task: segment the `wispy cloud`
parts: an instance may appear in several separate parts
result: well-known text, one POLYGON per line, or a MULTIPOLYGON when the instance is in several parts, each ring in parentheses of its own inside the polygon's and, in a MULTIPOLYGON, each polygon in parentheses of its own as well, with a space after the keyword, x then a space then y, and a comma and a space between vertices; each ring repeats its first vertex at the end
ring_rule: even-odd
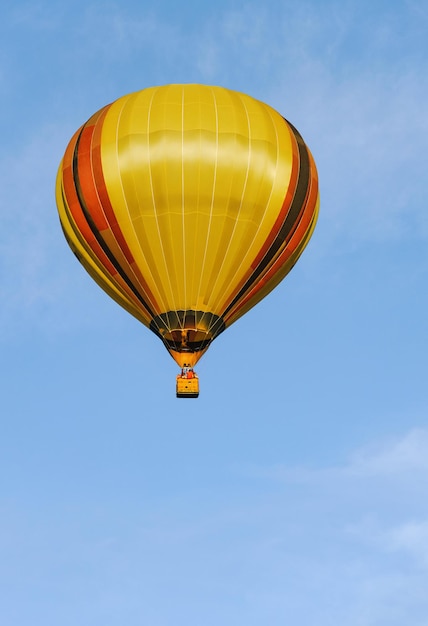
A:
POLYGON ((67 264, 64 264, 66 245, 61 232, 55 202, 55 177, 63 149, 60 145, 63 140, 63 132, 55 124, 40 128, 28 141, 9 153, 3 153, 0 165, 0 183, 2 190, 0 205, 0 288, 1 296, 0 325, 2 338, 10 335, 12 329, 25 328, 30 331, 35 328, 50 328, 52 323, 52 312, 60 302, 63 306, 67 298, 67 286, 72 279, 67 273, 67 264))
POLYGON ((410 521, 388 530, 386 534, 386 547, 392 551, 398 551, 406 553, 424 568, 428 570, 428 517, 422 520, 418 520, 410 521))
POLYGON ((423 428, 415 428, 404 435, 391 440, 373 443, 358 449, 352 453, 345 464, 336 466, 316 468, 300 467, 292 467, 279 464, 261 471, 261 475, 271 479, 291 483, 313 485, 338 486, 342 487, 346 484, 353 485, 352 490, 354 494, 357 489, 366 492, 367 487, 373 486, 377 489, 380 482, 389 481, 390 485, 402 484, 420 486, 419 479, 424 480, 428 473, 428 430, 423 428))
POLYGON ((428 475, 428 429, 418 428, 411 431, 401 438, 364 448, 354 453, 344 471, 352 475, 363 477, 387 477, 406 476, 414 474, 428 475))
POLYGON ((252 512, 246 509, 246 517, 259 527, 260 534, 252 547, 252 557, 270 565, 278 583, 272 586, 270 599, 285 610, 291 606, 285 599, 290 589, 296 589, 295 602, 310 620, 316 616, 304 607, 304 600, 300 595, 300 586, 311 589, 312 598, 317 607, 317 623, 328 624, 342 620, 353 626, 378 624, 399 626, 407 614, 416 619, 428 609, 426 593, 426 570, 428 566, 428 436, 427 429, 415 429, 394 440, 379 442, 355 451, 344 464, 331 467, 308 468, 302 467, 276 466, 255 474, 277 484, 277 489, 266 486, 268 494, 252 512), (325 589, 332 589, 331 595, 326 598, 325 589), (307 555, 305 560, 300 557, 303 552, 307 555))
POLYGON ((240 12, 224 11, 205 33, 199 47, 209 52, 199 58, 205 72, 217 82, 221 76, 227 83, 269 102, 298 127, 313 152, 319 169, 322 198, 322 219, 328 221, 330 234, 356 242, 401 241, 428 237, 428 221, 426 214, 425 152, 428 139, 428 126, 425 104, 428 98, 428 83, 426 72, 427 53, 422 25, 417 23, 417 11, 409 7, 404 20, 391 11, 369 17, 361 7, 347 3, 328 11, 320 5, 319 10, 305 4, 273 11, 271 7, 249 3, 240 12))
MULTIPOLYGON (((417 620, 428 608, 426 592, 426 569, 428 565, 428 497, 427 484, 428 430, 415 429, 395 439, 376 443, 355 451, 344 464, 331 467, 309 468, 275 467, 248 473, 251 478, 265 479, 264 488, 239 494, 225 488, 222 505, 214 504, 187 524, 175 527, 174 544, 179 545, 184 537, 190 561, 199 560, 192 548, 192 537, 198 547, 202 527, 205 545, 215 546, 216 556, 206 556, 215 567, 219 566, 219 558, 228 565, 224 580, 239 573, 255 615, 272 614, 273 623, 277 623, 279 617, 326 625, 341 622, 354 626, 401 626, 407 614, 413 623, 425 624, 417 620), (234 538, 239 528, 240 542, 234 538)), ((152 539, 162 542, 162 528, 157 524, 152 539)))

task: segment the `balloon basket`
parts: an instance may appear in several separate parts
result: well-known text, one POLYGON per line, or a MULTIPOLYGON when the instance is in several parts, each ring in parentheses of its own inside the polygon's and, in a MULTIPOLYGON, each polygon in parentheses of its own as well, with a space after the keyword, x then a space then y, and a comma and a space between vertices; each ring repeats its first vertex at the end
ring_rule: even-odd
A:
POLYGON ((192 377, 178 375, 176 381, 176 398, 197 398, 199 395, 199 380, 197 376, 192 372, 192 377))

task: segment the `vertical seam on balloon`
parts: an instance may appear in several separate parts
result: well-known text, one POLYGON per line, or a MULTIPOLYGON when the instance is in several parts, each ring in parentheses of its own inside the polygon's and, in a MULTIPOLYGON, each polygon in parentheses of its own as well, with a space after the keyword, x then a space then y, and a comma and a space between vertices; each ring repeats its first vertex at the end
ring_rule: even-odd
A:
MULTIPOLYGON (((63 217, 60 211, 60 220, 61 226, 66 237, 67 241, 71 241, 71 237, 69 233, 73 233, 74 236, 84 252, 98 268, 108 273, 112 282, 116 280, 113 272, 118 272, 110 260, 105 254, 94 235, 94 240, 99 250, 96 251, 93 246, 89 243, 80 229, 76 220, 76 216, 70 208, 68 200, 65 192, 63 174, 62 172, 61 189, 61 194, 63 217), (108 264, 99 257, 100 252, 104 255, 108 264)), ((84 219, 86 219, 77 197, 76 198, 84 219)), ((90 227, 86 220, 87 225, 90 230, 90 227)))
MULTIPOLYGON (((243 286, 248 285, 254 274, 254 260, 250 266, 253 271, 246 274, 242 280, 240 286, 236 289, 235 294, 232 298, 231 302, 235 302, 237 295, 242 292, 243 286)), ((293 194, 287 206, 287 209, 281 222, 278 226, 275 221, 270 234, 275 231, 274 242, 278 235, 278 234, 288 215, 291 207, 295 192, 294 188, 293 194)), ((276 169, 278 169, 280 151, 278 130, 274 119, 274 115, 269 107, 267 110, 269 113, 275 132, 277 140, 277 152, 276 169)), ((274 184, 272 184, 270 196, 262 219, 260 222, 253 241, 254 242, 259 232, 268 209, 272 197, 274 184)), ((282 212, 287 196, 287 192, 284 198, 280 213, 282 212)), ((223 313, 223 315, 229 310, 231 305, 229 303, 223 313)), ((291 171, 289 182, 292 180, 293 175, 291 171)), ((256 255, 255 260, 260 254, 260 250, 256 255)), ((296 167, 299 168, 299 162, 296 167)), ((298 179, 298 174, 295 178, 298 179)), ((294 140, 294 135, 292 135, 292 136, 294 140)), ((262 249, 264 244, 262 244, 262 249)))
POLYGON ((306 208, 308 193, 311 183, 311 166, 308 149, 301 136, 298 132, 292 125, 284 119, 284 122, 288 124, 296 138, 299 156, 299 174, 293 200, 283 222, 280 227, 275 238, 263 256, 254 267, 255 273, 262 271, 263 272, 288 243, 294 232, 306 208))
MULTIPOLYGON (((162 252, 163 261, 165 266, 171 297, 171 301, 174 301, 172 286, 170 278, 161 236, 156 206, 156 201, 154 191, 150 155, 150 128, 151 114, 154 97, 157 90, 153 90, 149 106, 147 122, 147 134, 148 136, 147 147, 149 155, 148 162, 150 189, 152 197, 153 209, 160 245, 162 252)), ((167 311, 169 307, 162 301, 164 310, 167 311)), ((152 273, 151 273, 153 281, 156 282, 152 273)), ((171 326, 168 324, 168 330, 171 330, 171 326)), ((146 265, 150 268, 149 264, 146 265)))
MULTIPOLYGON (((147 300, 156 312, 158 306, 156 300, 140 273, 140 278, 131 265, 135 260, 124 238, 117 220, 117 217, 111 204, 103 175, 103 171, 101 159, 101 145, 99 145, 99 156, 94 146, 94 142, 97 132, 101 134, 104 121, 107 111, 111 107, 107 106, 100 116, 95 120, 90 140, 90 155, 88 158, 91 175, 92 185, 92 190, 96 196, 100 211, 105 220, 106 225, 118 249, 124 257, 128 264, 131 276, 130 279, 132 283, 136 285, 137 290, 142 292, 147 300), (94 166, 96 156, 99 160, 99 174, 96 173, 94 166), (103 200, 100 194, 100 188, 101 184, 105 196, 103 200), (111 211, 107 211, 105 204, 107 200, 111 211), (115 224, 111 222, 111 218, 115 219, 115 224), (119 234, 121 241, 118 239, 119 234), (101 127, 97 128, 98 124, 101 127)), ((121 262, 117 259, 118 264, 122 267, 121 262)))
MULTIPOLYGON (((72 216, 66 208, 67 201, 66 201, 62 183, 61 184, 61 190, 62 208, 59 208, 59 212, 64 211, 64 216, 60 218, 60 222, 64 236, 71 249, 81 264, 92 278, 99 284, 99 276, 97 270, 102 272, 105 276, 105 263, 101 262, 99 257, 87 243, 77 226, 72 216), (72 235, 76 239, 73 243, 72 235)), ((148 311, 143 316, 140 309, 141 303, 132 291, 127 292, 116 277, 121 276, 117 272, 115 277, 109 270, 109 278, 111 285, 107 286, 103 284, 103 290, 126 310, 148 327, 151 319, 150 313, 148 311)), ((111 263, 108 259, 106 263, 111 263)), ((128 285, 124 285, 129 289, 128 285)))
MULTIPOLYGON (((251 129, 248 110, 242 97, 239 96, 240 101, 245 111, 247 121, 248 135, 248 142, 249 146, 248 153, 247 165, 244 183, 241 195, 240 204, 235 220, 234 226, 220 267, 217 273, 217 277, 212 288, 212 293, 216 287, 229 250, 236 230, 239 218, 244 202, 244 197, 247 186, 249 174, 251 157, 252 152, 251 147, 251 129)), ((211 308, 215 310, 218 299, 211 308)), ((229 282, 233 283, 233 279, 229 282)), ((209 331, 212 330, 210 326, 209 331)))
MULTIPOLYGON (((124 110, 129 99, 129 97, 123 99, 121 108, 118 115, 117 120, 115 132, 115 140, 116 148, 115 152, 117 164, 117 169, 119 174, 118 178, 120 186, 121 186, 122 194, 127 213, 128 213, 129 223, 134 233, 135 238, 138 243, 143 257, 145 257, 144 253, 139 243, 139 239, 135 230, 135 229, 130 212, 123 184, 122 178, 120 172, 121 172, 119 160, 119 123, 122 117, 124 110)), ((152 317, 156 316, 152 311, 152 317)), ((162 300, 160 292, 159 293, 160 299, 162 300)), ((148 263, 147 262, 147 267, 150 267, 148 263)))
MULTIPOLYGON (((184 304, 187 302, 187 287, 186 264, 186 247, 185 224, 185 211, 186 207, 185 205, 184 170, 184 117, 185 95, 185 90, 183 85, 182 87, 182 98, 181 123, 182 127, 181 148, 181 189, 182 211, 182 233, 183 255, 183 268, 184 304)), ((182 328, 184 329, 184 318, 182 328)))
MULTIPOLYGON (((115 151, 117 163, 117 169, 119 174, 118 178, 120 186, 121 186, 122 194, 127 213, 128 213, 129 223, 134 232, 135 237, 138 243, 139 242, 134 226, 130 212, 123 184, 122 178, 120 174, 119 151, 119 124, 123 114, 128 98, 123 100, 121 109, 118 115, 117 120, 115 132, 115 137, 116 149, 115 151)), ((140 249, 144 257, 144 255, 140 245, 140 249)))
POLYGON ((263 276, 268 269, 269 265, 276 255, 287 245, 288 237, 295 229, 295 221, 305 209, 306 198, 310 182, 310 175, 311 165, 309 157, 309 152, 301 136, 295 127, 284 119, 284 122, 287 123, 296 138, 299 155, 299 171, 298 180, 292 203, 274 241, 266 253, 232 301, 223 312, 224 317, 231 311, 239 307, 239 303, 251 289, 255 281, 258 277, 263 276), (293 221, 287 231, 287 223, 293 217, 293 221), (304 191, 305 196, 300 203, 300 196, 304 191))
MULTIPOLYGON (((260 291, 265 289, 275 278, 285 264, 293 258, 292 266, 281 279, 282 280, 294 266, 303 252, 311 236, 316 224, 318 212, 318 199, 319 195, 317 179, 316 176, 311 176, 308 184, 308 188, 303 211, 301 212, 290 239, 270 266, 268 266, 259 279, 250 287, 245 295, 237 304, 228 317, 228 324, 230 324, 242 315, 241 310, 244 307, 244 312, 259 302, 261 298, 256 296, 260 291), (295 237, 298 237, 298 243, 292 248, 289 247, 295 237), (304 226, 303 235, 298 232, 304 226)), ((277 285, 275 284, 265 295, 266 295, 277 285)))
POLYGON ((214 169, 213 184, 211 199, 210 214, 206 238, 206 242, 204 256, 201 265, 200 277, 197 296, 196 305, 198 304, 201 291, 201 287, 203 280, 203 276, 209 244, 209 238, 211 230, 212 221, 214 204, 214 200, 217 183, 218 155, 219 135, 218 110, 217 101, 213 90, 211 87, 211 92, 213 97, 216 123, 216 152, 214 169))
MULTIPOLYGON (((67 147, 61 166, 60 182, 62 205, 62 210, 67 223, 77 240, 85 254, 100 268, 109 273, 112 280, 115 280, 114 274, 118 272, 102 249, 89 224, 86 218, 81 205, 76 187, 76 183, 73 170, 73 163, 76 145, 84 127, 81 127, 67 147), (92 235, 93 240, 90 243, 80 226, 86 227, 92 235), (100 252, 106 260, 101 261, 100 252)), ((61 225, 66 232, 66 230, 60 210, 59 210, 61 225)))
MULTIPOLYGON (((254 235, 252 242, 238 267, 235 272, 234 277, 230 280, 230 284, 233 284, 235 278, 239 273, 247 258, 250 250, 259 233, 269 208, 273 193, 274 185, 272 182, 268 202, 267 200, 263 215, 260 220, 259 225, 254 235)), ((273 119, 272 112, 267 108, 276 137, 276 172, 278 168, 279 158, 279 143, 277 127, 273 119)), ((241 97, 241 100, 246 112, 249 131, 249 138, 250 144, 249 153, 251 153, 251 136, 249 118, 248 110, 241 97)), ((250 155, 247 168, 246 182, 247 182, 250 162, 250 155)), ((243 197, 241 199, 240 213, 243 202, 243 197)), ((236 224, 235 222, 235 227, 233 232, 235 232, 236 224)), ((217 306, 220 296, 216 303, 217 306)), ((242 195, 244 194, 245 186, 242 195)))
MULTIPOLYGON (((76 195, 84 216, 90 229, 103 252, 109 260, 115 269, 137 298, 151 316, 155 316, 153 312, 142 296, 138 292, 135 287, 123 271, 122 267, 120 265, 105 243, 94 223, 92 219, 89 211, 85 203, 80 190, 79 175, 77 169, 77 163, 72 164, 73 172, 73 177, 76 195)), ((76 145, 74 149, 73 161, 71 162, 77 161, 78 156, 79 138, 77 138, 76 145)))
MULTIPOLYGON (((249 247, 247 253, 243 259, 238 269, 238 273, 245 261, 249 254, 250 249, 256 240, 269 209, 272 198, 274 186, 274 184, 272 181, 269 197, 267 202, 265 208, 263 215, 260 220, 258 227, 253 238, 252 244, 249 247)), ((275 173, 278 169, 279 159, 279 140, 277 127, 274 121, 272 113, 269 108, 265 110, 267 110, 269 114, 275 134, 276 140, 276 156, 275 173)))
MULTIPOLYGON (((122 195, 127 213, 128 213, 128 218, 129 224, 134 233, 135 237, 140 249, 141 254, 145 259, 145 254, 140 244, 139 239, 135 230, 128 204, 128 203, 122 181, 119 159, 119 123, 129 98, 125 98, 117 118, 117 122, 115 132, 115 137, 116 149, 115 151, 117 164, 117 168, 119 173, 118 180, 122 190, 122 195)), ((154 300, 155 310, 159 305, 152 293, 150 298, 149 296, 149 300, 153 306, 152 299, 154 300)), ((150 310, 152 320, 157 314, 150 310)), ((144 292, 145 294, 144 286, 138 281, 139 284, 144 292)), ((162 294, 159 292, 160 299, 163 303, 162 294)), ((147 266, 150 271, 150 266, 146 260, 147 266)), ((151 275, 154 283, 156 284, 152 273, 151 275)), ((113 231, 110 226, 111 233, 113 231)), ((120 249, 122 247, 118 244, 120 249)), ((117 220, 116 213, 115 216, 117 220)), ((134 276, 135 272, 133 272, 134 276)))

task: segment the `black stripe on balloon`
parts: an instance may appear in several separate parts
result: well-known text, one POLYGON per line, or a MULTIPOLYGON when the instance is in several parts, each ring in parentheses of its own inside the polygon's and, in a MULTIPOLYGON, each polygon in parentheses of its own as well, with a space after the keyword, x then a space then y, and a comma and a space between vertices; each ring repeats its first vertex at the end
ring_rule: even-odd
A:
MULTIPOLYGON (((61 183, 61 194, 63 206, 68 219, 68 225, 71 229, 80 243, 84 246, 84 241, 83 237, 71 218, 69 209, 65 197, 63 185, 61 183)), ((68 244, 76 258, 81 262, 81 255, 78 253, 73 244, 70 237, 68 235, 66 227, 60 215, 60 224, 65 238, 68 244)))
POLYGON ((78 171, 78 151, 83 129, 77 139, 73 155, 73 179, 75 183, 75 187, 80 206, 87 222, 93 234, 103 251, 118 273, 139 301, 151 316, 153 319, 156 315, 147 303, 121 266, 119 262, 105 242, 102 236, 98 230, 86 205, 80 183, 78 171))
POLYGON ((290 127, 297 141, 299 156, 299 165, 300 167, 296 189, 290 208, 284 221, 276 237, 267 252, 244 285, 223 313, 223 318, 241 300, 250 289, 265 270, 283 246, 292 233, 305 201, 310 180, 310 163, 308 151, 302 137, 295 127, 284 118, 284 120, 290 127))

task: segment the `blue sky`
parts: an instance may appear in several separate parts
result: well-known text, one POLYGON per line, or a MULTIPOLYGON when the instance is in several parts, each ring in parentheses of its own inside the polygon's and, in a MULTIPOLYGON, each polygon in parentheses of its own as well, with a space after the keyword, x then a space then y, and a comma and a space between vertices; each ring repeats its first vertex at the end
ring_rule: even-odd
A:
POLYGON ((428 239, 427 198, 428 6, 424 0, 266 0, 262 2, 188 2, 4 1, 0 14, 0 71, 2 138, 0 149, 0 291, 1 425, 0 448, 0 622, 9 626, 203 626, 267 625, 428 626, 428 458, 427 325, 428 239), (57 165, 72 134, 96 109, 130 91, 171 82, 203 82, 243 91, 274 106, 299 129, 314 154, 320 175, 321 209, 317 230, 297 266, 277 290, 217 339, 200 363, 201 395, 197 401, 177 401, 174 392, 176 366, 157 338, 131 318, 94 285, 69 251, 60 229, 53 195, 57 165), (253 334, 261 334, 259 352, 247 343, 253 334), (265 327, 274 312, 275 328, 265 327))

